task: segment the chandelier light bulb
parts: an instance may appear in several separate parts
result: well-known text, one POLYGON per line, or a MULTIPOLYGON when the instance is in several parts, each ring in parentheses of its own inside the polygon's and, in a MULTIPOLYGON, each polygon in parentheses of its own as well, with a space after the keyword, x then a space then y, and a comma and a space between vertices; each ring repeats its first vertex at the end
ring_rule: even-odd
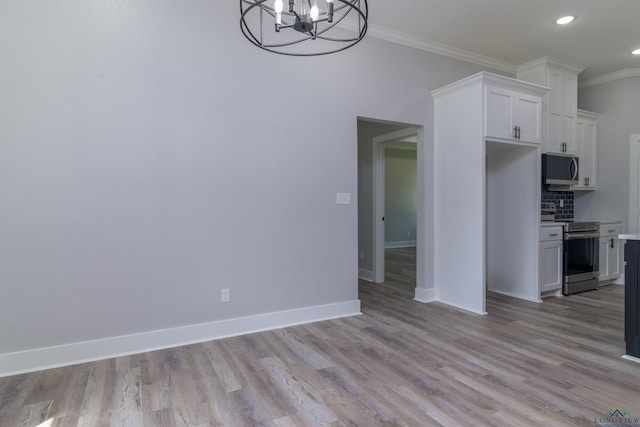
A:
POLYGON ((319 16, 319 10, 316 3, 314 3, 310 11, 310 16, 315 22, 318 18, 319 16))
POLYGON ((277 13, 282 13, 284 7, 283 0, 275 0, 274 5, 274 11, 277 13))
POLYGON ((636 49, 631 52, 633 55, 640 55, 640 48, 636 49))
POLYGON ((334 0, 327 0, 327 20, 330 24, 331 23, 333 22, 334 8, 334 0))

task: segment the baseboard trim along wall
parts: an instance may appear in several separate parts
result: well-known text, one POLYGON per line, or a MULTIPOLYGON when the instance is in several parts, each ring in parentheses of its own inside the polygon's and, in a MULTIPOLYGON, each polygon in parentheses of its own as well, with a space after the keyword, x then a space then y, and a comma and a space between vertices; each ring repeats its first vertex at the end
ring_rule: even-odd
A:
POLYGON ((359 274, 359 278, 367 281, 372 282, 374 281, 374 275, 372 271, 370 270, 363 269, 361 268, 358 273, 359 274))
POLYGON ((416 240, 411 240, 409 241, 399 241, 385 242, 385 246, 384 244, 385 249, 396 248, 416 247, 416 240))
POLYGON ((0 377, 71 365, 121 356, 163 349, 280 328, 319 321, 351 316, 360 314, 360 300, 343 302, 230 319, 200 324, 82 342, 10 353, 0 354, 0 377))
POLYGON ((538 298, 533 298, 529 296, 522 294, 510 292, 506 292, 499 290, 491 290, 487 292, 490 292, 511 297, 528 301, 536 303, 543 303, 542 299, 538 298))
POLYGON ((423 288, 415 287, 415 293, 414 300, 419 302, 426 303, 436 301, 436 295, 435 288, 423 288))

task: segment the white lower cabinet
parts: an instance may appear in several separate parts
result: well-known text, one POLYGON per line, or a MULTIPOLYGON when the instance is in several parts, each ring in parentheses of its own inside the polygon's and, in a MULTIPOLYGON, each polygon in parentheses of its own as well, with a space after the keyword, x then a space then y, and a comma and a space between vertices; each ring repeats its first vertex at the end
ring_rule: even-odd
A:
POLYGON ((600 226, 599 251, 599 280, 601 283, 614 281, 621 276, 621 256, 622 258, 621 244, 618 235, 622 233, 622 222, 601 222, 600 226))
POLYGON ((563 232, 562 226, 543 226, 540 233, 539 256, 539 290, 542 296, 544 296, 552 291, 557 291, 562 288, 563 246, 562 234, 563 232))

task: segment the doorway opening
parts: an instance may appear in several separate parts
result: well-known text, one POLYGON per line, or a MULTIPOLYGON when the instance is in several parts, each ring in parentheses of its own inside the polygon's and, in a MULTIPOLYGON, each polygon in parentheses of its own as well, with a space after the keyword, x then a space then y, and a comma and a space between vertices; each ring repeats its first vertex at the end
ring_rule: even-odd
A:
POLYGON ((424 184, 420 177, 424 177, 424 142, 423 127, 411 124, 358 118, 358 212, 359 278, 375 283, 382 283, 388 280, 406 287, 413 287, 412 292, 416 297, 424 293, 419 290, 425 277, 420 273, 424 268, 424 229, 425 223, 424 184))

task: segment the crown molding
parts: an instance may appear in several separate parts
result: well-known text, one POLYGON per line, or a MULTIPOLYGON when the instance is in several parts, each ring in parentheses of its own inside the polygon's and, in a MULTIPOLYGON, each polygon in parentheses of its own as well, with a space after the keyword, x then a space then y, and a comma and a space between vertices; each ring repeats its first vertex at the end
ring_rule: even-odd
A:
POLYGON ((386 28, 370 24, 367 31, 367 35, 376 38, 438 54, 460 60, 477 64, 483 66, 515 75, 517 71, 517 66, 510 63, 461 49, 456 48, 443 44, 416 37, 411 35, 386 28))
POLYGON ((521 65, 517 67, 519 72, 528 70, 532 68, 538 67, 542 65, 552 65, 578 74, 585 70, 585 67, 572 64, 566 62, 556 58, 549 56, 543 57, 521 65))
POLYGON ((629 69, 626 69, 611 73, 585 80, 579 83, 579 87, 580 89, 605 83, 629 77, 635 77, 640 76, 640 68, 633 68, 629 69))

